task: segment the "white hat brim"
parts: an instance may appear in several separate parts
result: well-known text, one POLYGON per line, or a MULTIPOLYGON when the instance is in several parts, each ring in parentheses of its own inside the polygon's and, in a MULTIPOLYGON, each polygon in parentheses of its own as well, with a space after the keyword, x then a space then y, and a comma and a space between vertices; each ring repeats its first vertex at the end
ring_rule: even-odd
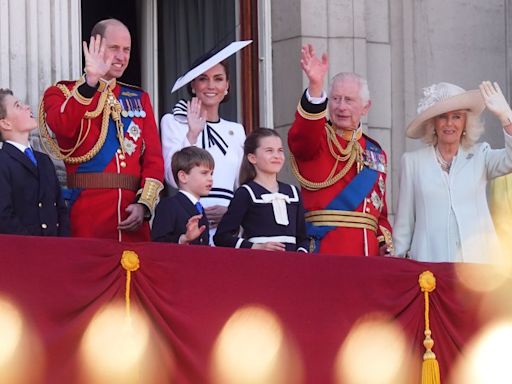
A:
POLYGON ((193 80, 200 75, 221 62, 230 56, 243 48, 253 42, 250 40, 245 40, 243 41, 237 41, 233 42, 227 46, 205 61, 190 70, 185 74, 176 80, 171 92, 172 93, 184 86, 193 80))
POLYGON ((458 95, 452 96, 438 102, 437 102, 416 116, 416 117, 408 126, 406 132, 407 137, 415 139, 423 138, 425 134, 425 127, 424 123, 428 120, 438 115, 452 111, 461 110, 467 110, 471 113, 478 115, 482 113, 485 107, 485 104, 482 96, 479 90, 470 90, 458 95))

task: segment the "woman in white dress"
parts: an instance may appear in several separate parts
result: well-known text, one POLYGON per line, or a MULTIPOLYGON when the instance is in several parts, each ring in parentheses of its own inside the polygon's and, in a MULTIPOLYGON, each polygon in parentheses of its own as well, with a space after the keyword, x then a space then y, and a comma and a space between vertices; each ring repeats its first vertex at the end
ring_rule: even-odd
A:
POLYGON ((451 83, 438 83, 424 89, 424 95, 419 103, 417 116, 407 127, 407 136, 416 139, 421 138, 427 143, 427 147, 403 155, 401 166, 400 187, 396 218, 393 229, 393 237, 396 254, 421 261, 438 262, 473 262, 482 263, 491 262, 495 256, 500 256, 497 239, 486 199, 486 187, 488 180, 512 172, 512 112, 498 85, 485 81, 480 86, 480 90, 467 91, 451 83), (504 130, 505 148, 493 150, 487 143, 476 143, 483 131, 480 115, 485 106, 500 119, 504 130))
POLYGON ((173 187, 177 187, 171 171, 171 160, 174 153, 187 146, 194 145, 205 149, 214 157, 215 165, 213 186, 209 195, 201 199, 210 227, 210 239, 212 239, 218 224, 233 197, 233 192, 238 186, 238 176, 243 154, 243 145, 245 138, 245 128, 240 124, 222 119, 219 115, 219 105, 229 97, 229 70, 226 58, 229 53, 222 50, 214 55, 210 53, 200 59, 198 63, 193 64, 190 73, 195 70, 202 71, 187 84, 189 94, 194 97, 188 101, 180 100, 173 109, 173 113, 165 114, 161 121, 161 132, 166 182, 173 187))

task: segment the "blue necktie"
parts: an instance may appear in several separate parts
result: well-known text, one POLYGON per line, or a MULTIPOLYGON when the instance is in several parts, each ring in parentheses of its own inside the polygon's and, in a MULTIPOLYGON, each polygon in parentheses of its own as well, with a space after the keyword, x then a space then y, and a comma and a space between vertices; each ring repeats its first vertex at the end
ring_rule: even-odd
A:
POLYGON ((195 205, 196 209, 199 212, 197 213, 203 214, 204 210, 202 204, 198 201, 195 205))
POLYGON ((34 165, 35 166, 37 167, 37 161, 31 148, 29 147, 27 147, 24 152, 25 154, 31 161, 34 165))

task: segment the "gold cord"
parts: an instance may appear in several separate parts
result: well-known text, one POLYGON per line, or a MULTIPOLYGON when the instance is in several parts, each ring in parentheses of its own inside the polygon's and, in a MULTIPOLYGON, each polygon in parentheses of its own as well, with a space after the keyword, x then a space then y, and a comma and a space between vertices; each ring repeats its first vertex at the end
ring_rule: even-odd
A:
MULTIPOLYGON (((80 123, 80 128, 77 140, 75 144, 72 148, 62 148, 52 136, 51 131, 46 122, 46 114, 44 110, 44 100, 41 100, 39 111, 39 132, 42 144, 46 152, 57 159, 69 164, 80 164, 88 161, 94 157, 100 150, 105 142, 108 131, 109 120, 111 115, 116 124, 118 140, 119 140, 123 154, 125 154, 123 125, 120 118, 121 106, 118 100, 108 87, 100 96, 97 107, 94 111, 86 112, 80 123), (91 120, 99 116, 103 112, 100 134, 98 139, 94 146, 84 155, 72 157, 75 152, 83 143, 90 132, 91 126, 91 120), (85 134, 83 134, 83 127, 84 119, 87 119, 87 128, 85 134)), ((62 84, 57 84, 57 86, 67 98, 71 97, 81 83, 79 80, 71 91, 62 84)))
POLYGON ((290 160, 293 173, 303 188, 313 191, 319 190, 333 185, 343 178, 351 168, 355 161, 357 165, 357 170, 359 173, 363 166, 362 147, 358 141, 353 140, 348 143, 346 148, 343 148, 337 137, 335 130, 330 125, 326 123, 325 126, 327 137, 327 141, 330 152, 335 161, 333 166, 329 174, 325 180, 321 182, 316 182, 306 179, 299 171, 297 163, 293 154, 290 154, 290 160), (340 161, 346 161, 345 166, 336 174, 336 169, 340 161), (335 151, 334 146, 338 150, 339 154, 335 151))

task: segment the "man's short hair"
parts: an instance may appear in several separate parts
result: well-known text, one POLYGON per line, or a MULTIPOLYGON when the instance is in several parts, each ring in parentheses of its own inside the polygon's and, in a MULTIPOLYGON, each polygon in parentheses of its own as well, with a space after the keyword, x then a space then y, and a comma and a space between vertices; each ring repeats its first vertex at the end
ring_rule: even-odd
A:
POLYGON ((119 25, 124 26, 128 31, 128 28, 124 23, 117 19, 113 18, 112 18, 101 20, 95 24, 91 31, 91 37, 95 37, 96 35, 100 35, 101 37, 105 37, 105 33, 108 26, 115 25, 119 25))
POLYGON ((4 100, 7 95, 9 95, 13 96, 13 91, 7 88, 0 88, 0 119, 2 119, 6 118, 7 111, 6 107, 4 103, 4 100))
MULTIPOLYGON (((5 88, 0 88, 0 119, 2 119, 6 118, 7 112, 7 110, 5 104, 5 100, 4 100, 7 95, 11 95, 12 97, 13 93, 11 89, 5 88)), ((0 133, 0 141, 3 141, 3 138, 1 130, 0 133)))
POLYGON ((189 146, 182 149, 174 154, 171 161, 171 168, 174 179, 179 188, 179 180, 178 175, 179 171, 184 171, 187 175, 194 167, 203 165, 213 170, 215 165, 214 159, 211 154, 207 151, 201 148, 193 146, 189 146))

